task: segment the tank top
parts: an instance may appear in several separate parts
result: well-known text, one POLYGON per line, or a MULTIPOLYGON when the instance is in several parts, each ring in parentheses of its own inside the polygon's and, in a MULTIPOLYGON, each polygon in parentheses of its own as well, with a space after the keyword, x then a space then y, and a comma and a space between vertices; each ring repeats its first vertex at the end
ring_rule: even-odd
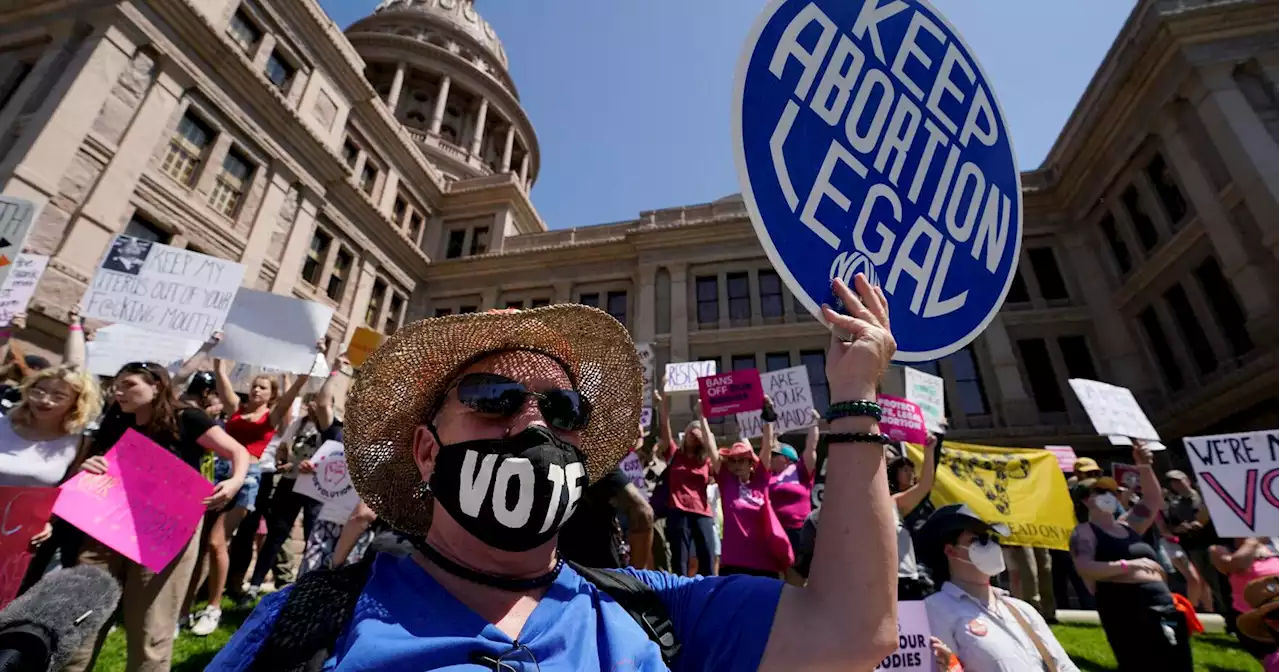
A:
POLYGON ((1095 556, 1095 560, 1103 562, 1110 562, 1124 560, 1148 559, 1159 562, 1159 557, 1150 544, 1146 543, 1138 533, 1126 525, 1120 526, 1126 531, 1126 537, 1122 538, 1115 537, 1105 532, 1095 524, 1089 522, 1097 541, 1095 556))
POLYGON ((237 412, 230 417, 225 424, 225 430, 228 435, 243 445, 254 458, 260 458, 276 432, 275 427, 270 424, 270 412, 265 413, 257 420, 250 419, 237 412))

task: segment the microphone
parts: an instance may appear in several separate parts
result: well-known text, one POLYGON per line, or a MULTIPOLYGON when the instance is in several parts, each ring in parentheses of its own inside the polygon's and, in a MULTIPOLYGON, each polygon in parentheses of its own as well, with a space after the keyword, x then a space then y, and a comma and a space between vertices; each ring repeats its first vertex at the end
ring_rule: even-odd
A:
POLYGON ((88 637, 95 637, 114 611, 122 594, 117 580, 102 569, 94 566, 78 566, 53 572, 39 581, 27 592, 0 611, 0 672, 46 672, 60 669, 88 637))

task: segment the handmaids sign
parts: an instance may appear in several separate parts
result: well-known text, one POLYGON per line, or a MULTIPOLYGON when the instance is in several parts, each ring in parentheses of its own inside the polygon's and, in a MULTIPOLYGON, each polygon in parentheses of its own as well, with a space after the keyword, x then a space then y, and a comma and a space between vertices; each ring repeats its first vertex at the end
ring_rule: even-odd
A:
POLYGON ((771 0, 749 34, 737 68, 732 116, 735 158, 744 199, 760 242, 792 292, 820 320, 819 304, 840 305, 830 289, 833 277, 851 280, 859 271, 886 293, 897 342, 897 362, 929 361, 950 354, 975 339, 999 310, 1016 269, 1023 229, 1020 177, 1005 120, 989 83, 972 52, 945 19, 924 0, 771 0))
POLYGON ((1230 538, 1259 536, 1274 537, 1280 522, 1277 503, 1277 430, 1246 433, 1184 438, 1184 444, 1199 483, 1199 489, 1208 508, 1216 530, 1220 536, 1230 538))
MULTIPOLYGON (((771 399, 778 418, 774 425, 778 435, 813 426, 814 422, 812 412, 814 408, 807 368, 803 365, 761 374, 761 380, 764 392, 771 399)), ((763 422, 759 409, 735 414, 741 439, 762 437, 763 422)))

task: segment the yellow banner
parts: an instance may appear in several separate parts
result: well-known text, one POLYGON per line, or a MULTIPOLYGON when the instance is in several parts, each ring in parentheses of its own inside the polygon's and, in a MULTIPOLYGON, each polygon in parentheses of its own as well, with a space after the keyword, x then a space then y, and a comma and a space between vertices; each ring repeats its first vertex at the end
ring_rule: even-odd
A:
MULTIPOLYGON (((1003 544, 1067 550, 1070 533, 1076 524, 1073 506, 1064 475, 1054 454, 1041 449, 1001 448, 946 441, 930 498, 937 507, 958 503, 968 504, 977 515, 990 523, 1005 523, 1013 533, 1003 544)), ((923 465, 922 447, 904 443, 911 459, 918 465, 923 465)))

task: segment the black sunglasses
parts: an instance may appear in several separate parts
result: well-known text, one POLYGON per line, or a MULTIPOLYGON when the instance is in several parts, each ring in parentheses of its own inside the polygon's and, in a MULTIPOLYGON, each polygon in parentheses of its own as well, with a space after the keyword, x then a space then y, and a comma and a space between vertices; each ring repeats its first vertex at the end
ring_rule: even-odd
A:
POLYGON ((530 391, 524 384, 500 375, 489 373, 472 373, 462 376, 454 385, 459 401, 477 412, 496 415, 504 418, 516 415, 529 397, 535 398, 545 421, 552 427, 564 431, 581 431, 589 423, 592 409, 591 403, 583 394, 575 390, 554 389, 543 392, 530 391))
POLYGON ((158 365, 148 362, 131 362, 125 364, 120 370, 117 375, 128 373, 141 373, 146 374, 153 379, 158 379, 159 377, 154 367, 159 368, 158 365))

